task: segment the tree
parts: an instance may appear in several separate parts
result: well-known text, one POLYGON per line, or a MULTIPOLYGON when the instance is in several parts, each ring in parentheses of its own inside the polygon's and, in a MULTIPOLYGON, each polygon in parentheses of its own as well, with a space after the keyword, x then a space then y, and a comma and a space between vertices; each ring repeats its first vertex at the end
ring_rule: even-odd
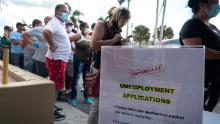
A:
POLYGON ((125 1, 126 0, 118 0, 119 5, 121 6, 125 1))
POLYGON ((72 9, 69 3, 67 2, 63 3, 68 7, 69 12, 71 13, 72 9))
POLYGON ((104 21, 104 18, 103 17, 99 17, 98 20, 103 21, 104 21))
POLYGON ((149 28, 144 26, 145 25, 139 25, 136 27, 135 28, 133 32, 133 36, 135 37, 133 37, 135 42, 139 42, 139 45, 141 45, 143 41, 144 42, 147 44, 150 38, 150 32, 149 28))
POLYGON ((165 30, 164 35, 164 39, 169 39, 173 38, 174 35, 173 30, 171 27, 167 27, 165 30))
POLYGON ((27 26, 27 28, 31 29, 32 28, 32 24, 28 24, 26 22, 24 19, 21 19, 21 20, 23 24, 27 24, 27 26))
POLYGON ((78 10, 77 10, 73 11, 73 12, 70 18, 70 20, 74 23, 74 27, 76 27, 78 29, 79 26, 78 23, 80 20, 80 16, 82 15, 83 17, 83 13, 78 10))
POLYGON ((25 20, 23 19, 21 19, 23 24, 27 24, 25 20))
POLYGON ((78 16, 82 15, 84 14, 79 11, 80 10, 76 10, 72 12, 74 13, 71 15, 78 16))
MULTIPOLYGON (((167 27, 166 24, 164 27, 162 40, 166 39, 170 39, 173 38, 174 35, 173 30, 171 27, 167 27)), ((161 27, 159 27, 158 29, 157 27, 157 31, 158 35, 157 37, 159 40, 160 36, 161 27)), ((153 36, 154 36, 154 35, 153 34, 153 36)))
POLYGON ((79 17, 82 15, 83 17, 83 13, 78 10, 74 10, 72 13, 72 8, 70 4, 67 2, 63 3, 68 7, 69 13, 71 13, 70 19, 73 23, 75 28, 79 29, 77 28, 79 27, 78 22, 80 21, 79 17))

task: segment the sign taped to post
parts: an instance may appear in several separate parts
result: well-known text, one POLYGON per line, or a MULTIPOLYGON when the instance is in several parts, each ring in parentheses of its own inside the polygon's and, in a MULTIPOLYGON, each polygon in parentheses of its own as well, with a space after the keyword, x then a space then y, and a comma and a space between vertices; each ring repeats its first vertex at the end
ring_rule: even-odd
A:
POLYGON ((141 48, 119 47, 102 47, 101 66, 100 93, 99 106, 99 124, 177 124, 202 124, 203 99, 204 75, 204 70, 205 56, 204 47, 188 48, 141 48))

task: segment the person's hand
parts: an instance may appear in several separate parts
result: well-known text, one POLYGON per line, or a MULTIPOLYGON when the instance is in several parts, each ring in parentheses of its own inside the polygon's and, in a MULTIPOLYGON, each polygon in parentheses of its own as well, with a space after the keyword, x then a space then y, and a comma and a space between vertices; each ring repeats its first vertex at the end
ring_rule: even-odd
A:
POLYGON ((4 32, 4 35, 7 40, 11 39, 10 38, 10 34, 7 30, 7 32, 4 32))
POLYGON ((57 46, 53 45, 49 45, 49 49, 51 52, 55 52, 57 48, 57 46))
POLYGON ((115 34, 115 35, 113 39, 114 43, 121 41, 122 37, 121 34, 115 34))
POLYGON ((129 39, 133 37, 133 35, 130 35, 125 38, 121 39, 122 44, 125 45, 126 45, 132 41, 129 39))

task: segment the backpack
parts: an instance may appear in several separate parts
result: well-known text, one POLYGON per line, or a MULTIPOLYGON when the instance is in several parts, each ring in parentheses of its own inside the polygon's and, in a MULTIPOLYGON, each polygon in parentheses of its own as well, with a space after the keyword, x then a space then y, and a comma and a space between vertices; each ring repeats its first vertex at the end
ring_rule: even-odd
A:
POLYGON ((87 39, 82 37, 84 36, 81 35, 81 39, 80 40, 75 42, 75 44, 76 56, 82 61, 86 63, 87 63, 91 52, 90 43, 91 42, 87 39))

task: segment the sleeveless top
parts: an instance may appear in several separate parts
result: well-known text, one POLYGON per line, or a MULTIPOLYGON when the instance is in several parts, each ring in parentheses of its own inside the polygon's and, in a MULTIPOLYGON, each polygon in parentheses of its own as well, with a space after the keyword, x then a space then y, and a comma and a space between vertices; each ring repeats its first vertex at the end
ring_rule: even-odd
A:
MULTIPOLYGON (((107 40, 112 39, 115 35, 116 34, 119 32, 112 31, 108 26, 106 21, 104 21, 105 29, 105 31, 104 36, 102 40, 107 40)), ((96 50, 95 61, 94 66, 96 69, 100 69, 101 55, 101 50, 97 51, 96 50)), ((122 44, 119 42, 115 42, 117 43, 113 44, 113 46, 117 46, 122 44)))
MULTIPOLYGON (((181 45, 184 45, 183 40, 189 38, 201 38, 202 40, 202 45, 204 45, 206 47, 213 49, 217 51, 220 51, 220 31, 213 25, 212 24, 209 26, 206 25, 197 18, 193 18, 193 19, 188 20, 183 26, 180 32, 180 41, 181 45)), ((210 60, 206 59, 205 62, 205 79, 209 81, 211 80, 220 81, 220 60, 210 60)))

